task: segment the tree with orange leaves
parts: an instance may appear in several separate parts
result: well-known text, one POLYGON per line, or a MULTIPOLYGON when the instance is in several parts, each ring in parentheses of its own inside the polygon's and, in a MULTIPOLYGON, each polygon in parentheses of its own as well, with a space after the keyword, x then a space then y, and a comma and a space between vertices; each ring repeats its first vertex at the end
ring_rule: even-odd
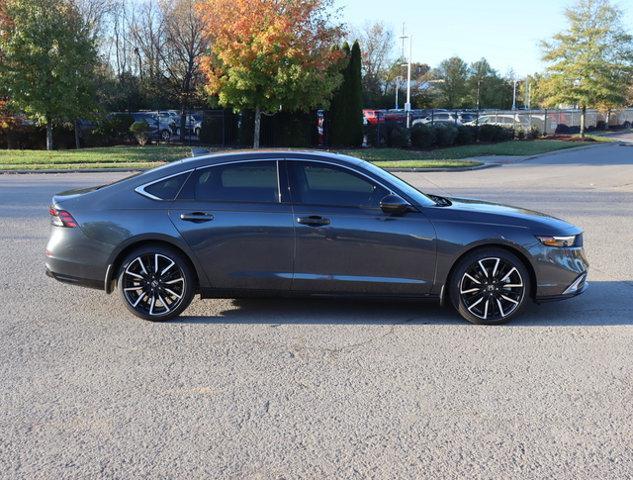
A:
POLYGON ((198 10, 203 19, 205 32, 211 42, 211 48, 202 61, 202 67, 206 77, 206 89, 209 94, 218 96, 220 105, 232 106, 236 110, 253 109, 255 113, 254 138, 253 147, 258 149, 261 113, 272 113, 283 109, 289 111, 304 111, 320 106, 326 106, 333 91, 341 81, 338 64, 342 56, 340 50, 334 48, 343 33, 340 25, 336 24, 331 13, 331 0, 200 0, 198 10))

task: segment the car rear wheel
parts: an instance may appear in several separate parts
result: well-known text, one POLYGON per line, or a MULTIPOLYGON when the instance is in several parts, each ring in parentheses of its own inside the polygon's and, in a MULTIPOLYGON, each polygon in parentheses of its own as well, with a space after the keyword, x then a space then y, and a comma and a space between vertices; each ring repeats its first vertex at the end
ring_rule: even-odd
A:
POLYGON ((503 249, 489 248, 474 251, 463 258, 456 267, 450 279, 449 292, 452 304, 464 319, 476 324, 489 324, 493 325, 506 323, 520 313, 529 297, 531 286, 529 272, 521 260, 514 254, 503 249))
POLYGON ((118 279, 118 288, 123 301, 127 308, 135 315, 146 320, 155 321, 163 321, 171 319, 177 316, 189 306, 195 293, 195 277, 186 259, 176 251, 162 246, 148 246, 134 250, 123 260, 118 279))

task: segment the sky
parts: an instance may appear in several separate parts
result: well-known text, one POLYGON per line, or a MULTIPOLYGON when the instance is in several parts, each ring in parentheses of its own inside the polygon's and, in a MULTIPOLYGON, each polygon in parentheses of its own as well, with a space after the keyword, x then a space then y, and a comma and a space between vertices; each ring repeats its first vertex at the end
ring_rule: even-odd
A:
MULTIPOLYGON (((470 63, 484 57, 500 74, 505 75, 511 70, 519 77, 542 70, 544 66, 540 59, 541 53, 538 41, 549 38, 566 27, 563 11, 571 2, 564 0, 335 0, 335 5, 341 8, 341 19, 352 26, 361 26, 366 22, 383 21, 395 31, 397 37, 402 36, 402 25, 404 21, 407 33, 413 35, 412 59, 435 67, 444 59, 456 55, 470 63)), ((633 0, 620 0, 614 2, 625 11, 624 24, 633 30, 633 0)), ((396 53, 400 53, 402 41, 398 40, 396 53)))

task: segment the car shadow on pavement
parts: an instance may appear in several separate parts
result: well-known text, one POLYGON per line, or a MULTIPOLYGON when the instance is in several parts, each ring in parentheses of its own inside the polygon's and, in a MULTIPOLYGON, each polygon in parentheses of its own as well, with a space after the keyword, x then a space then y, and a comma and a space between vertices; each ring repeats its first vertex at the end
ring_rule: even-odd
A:
MULTIPOLYGON (((434 324, 463 325, 464 321, 450 306, 440 307, 437 302, 418 301, 312 298, 301 299, 297 298, 246 298, 230 300, 230 307, 213 316, 182 316, 171 323, 178 324, 186 323, 209 324, 269 324, 273 325, 296 324, 381 324, 394 325, 399 324, 422 325, 434 324)), ((560 302, 554 302, 537 305, 530 302, 520 316, 509 323, 509 327, 548 327, 633 325, 633 281, 591 281, 589 289, 580 296, 560 302)))

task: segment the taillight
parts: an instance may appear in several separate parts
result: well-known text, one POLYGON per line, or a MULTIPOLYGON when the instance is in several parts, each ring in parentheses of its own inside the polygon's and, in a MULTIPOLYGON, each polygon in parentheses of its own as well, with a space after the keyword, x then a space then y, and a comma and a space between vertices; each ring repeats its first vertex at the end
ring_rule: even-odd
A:
POLYGON ((51 223, 56 226, 71 228, 75 228, 79 225, 77 223, 70 213, 64 210, 58 210, 53 207, 49 208, 49 212, 52 218, 51 223))

